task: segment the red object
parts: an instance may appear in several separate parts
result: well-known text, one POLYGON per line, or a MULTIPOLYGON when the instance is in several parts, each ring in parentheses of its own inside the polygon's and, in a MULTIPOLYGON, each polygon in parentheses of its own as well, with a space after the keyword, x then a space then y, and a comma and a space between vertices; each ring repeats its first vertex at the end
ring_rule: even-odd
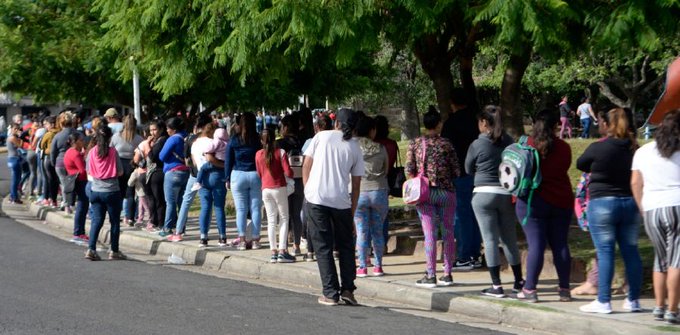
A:
POLYGON ((335 113, 331 113, 329 116, 331 120, 335 120, 335 113))
POLYGON ((272 160, 269 167, 266 166, 265 154, 265 150, 261 149, 256 153, 256 157, 255 159, 257 172, 261 179, 262 183, 262 189, 287 187, 287 182, 284 176, 293 177, 293 172, 289 165, 287 155, 281 152, 283 149, 276 149, 272 160))
POLYGON ((667 113, 680 108, 680 57, 674 60, 668 67, 666 74, 666 82, 665 89, 658 101, 654 109, 646 121, 646 125, 659 125, 667 113))
MULTIPOLYGON (((568 171, 571 164, 571 147, 564 141, 555 137, 551 153, 544 159, 541 159, 540 166, 542 177, 541 183, 536 193, 545 201, 550 204, 557 207, 567 209, 572 209, 574 202, 574 195, 572 186, 568 175, 568 171)), ((534 140, 530 136, 527 142, 530 146, 534 146, 534 140)))
POLYGON ((68 174, 71 175, 79 173, 78 180, 83 181, 87 181, 87 176, 85 168, 85 164, 84 155, 73 148, 69 148, 66 152, 64 156, 64 162, 65 168, 68 174))

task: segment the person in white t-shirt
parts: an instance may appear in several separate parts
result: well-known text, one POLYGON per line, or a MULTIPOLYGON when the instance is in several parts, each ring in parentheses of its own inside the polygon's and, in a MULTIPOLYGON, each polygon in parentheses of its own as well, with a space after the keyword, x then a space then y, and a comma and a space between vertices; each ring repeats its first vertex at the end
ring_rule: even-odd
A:
POLYGON ((632 166, 631 185, 634 196, 643 215, 645 229, 654 247, 655 253, 653 276, 653 284, 656 302, 656 306, 653 311, 654 318, 658 320, 664 320, 669 323, 680 323, 678 315, 678 304, 680 300, 680 141, 680 109, 666 115, 661 125, 657 130, 655 136, 655 141, 647 144, 638 149, 634 156, 632 166), (668 298, 668 306, 666 310, 666 302, 668 298))
POLYGON ((354 111, 342 108, 337 114, 334 130, 322 131, 316 134, 304 154, 303 173, 304 194, 307 201, 307 214, 310 220, 309 233, 315 249, 324 294, 317 299, 319 303, 325 305, 337 305, 340 300, 350 305, 358 305, 353 293, 356 288, 354 284, 356 267, 353 234, 353 219, 360 191, 361 178, 364 174, 363 155, 357 141, 351 137, 358 118, 354 111), (341 287, 339 282, 333 256, 334 247, 339 251, 341 287), (351 179, 351 197, 348 187, 351 179))
POLYGON ((594 113, 588 97, 584 97, 581 104, 577 107, 577 115, 579 115, 583 130, 582 131, 581 138, 589 138, 591 124, 595 123, 596 117, 594 113))

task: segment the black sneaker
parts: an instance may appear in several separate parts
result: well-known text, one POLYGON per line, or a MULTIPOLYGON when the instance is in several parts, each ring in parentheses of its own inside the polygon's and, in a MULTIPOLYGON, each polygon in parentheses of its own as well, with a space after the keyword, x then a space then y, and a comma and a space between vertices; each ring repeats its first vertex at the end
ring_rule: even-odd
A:
POLYGON ((559 301, 562 302, 568 302, 572 301, 571 293, 569 289, 560 289, 562 288, 558 289, 559 295, 559 301))
POLYGON ((278 255, 277 260, 278 263, 293 263, 297 260, 292 255, 287 252, 283 252, 282 254, 281 251, 278 255))
POLYGON ((515 294, 519 293, 521 291, 525 284, 525 280, 520 280, 519 282, 515 282, 513 286, 512 293, 515 294))
POLYGON ((303 260, 306 262, 314 262, 315 260, 314 253, 310 252, 308 252, 303 256, 303 260))
POLYGON ((447 275, 445 275, 439 278, 439 280, 437 283, 437 285, 442 286, 446 286, 446 287, 455 285, 454 284, 451 274, 447 275))
POLYGON ((199 248, 204 248, 208 246, 208 239, 200 239, 199 246, 199 248))
POLYGON ((502 287, 496 288, 492 287, 485 289, 482 290, 481 293, 483 295, 499 298, 501 298, 505 297, 504 291, 502 287))
POLYGON ((452 268, 452 271, 457 272, 465 272, 470 271, 474 268, 473 265, 470 260, 464 260, 458 259, 454 264, 452 268))
POLYGON ((471 257, 470 262, 474 270, 475 269, 481 268, 483 267, 483 263, 480 261, 479 257, 475 258, 476 257, 471 257))
POLYGON ((340 298, 345 304, 353 306, 358 306, 358 302, 351 291, 346 290, 341 293, 340 298))
POLYGON ((218 241, 219 248, 220 247, 226 247, 228 245, 227 242, 226 238, 220 238, 218 241))
POLYGON ((427 274, 421 279, 416 281, 416 286, 428 288, 435 288, 437 285, 437 281, 435 276, 429 277, 428 278, 427 274))

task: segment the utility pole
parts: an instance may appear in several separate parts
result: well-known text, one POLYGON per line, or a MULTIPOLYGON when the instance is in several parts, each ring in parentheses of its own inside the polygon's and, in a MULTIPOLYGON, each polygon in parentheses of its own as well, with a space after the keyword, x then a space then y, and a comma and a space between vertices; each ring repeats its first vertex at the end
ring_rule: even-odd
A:
POLYGON ((137 122, 137 126, 141 126, 142 122, 141 121, 141 104, 140 100, 139 77, 139 73, 136 66, 134 62, 134 56, 130 56, 130 61, 133 62, 133 89, 134 111, 134 116, 137 122))

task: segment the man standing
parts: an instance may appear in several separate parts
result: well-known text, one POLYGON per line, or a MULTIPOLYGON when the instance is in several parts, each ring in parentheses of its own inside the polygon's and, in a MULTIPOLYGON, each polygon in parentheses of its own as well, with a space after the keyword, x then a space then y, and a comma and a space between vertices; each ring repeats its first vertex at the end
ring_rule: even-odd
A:
MULTIPOLYGON (((454 182, 455 186, 456 200, 454 233, 456 241, 456 251, 457 259, 453 267, 453 271, 467 271, 483 266, 480 261, 481 251, 481 234, 471 204, 474 185, 474 177, 467 174, 461 169, 461 174, 454 182)), ((442 128, 441 136, 448 139, 452 144, 459 158, 462 162, 467 155, 468 148, 479 135, 479 129, 477 125, 476 110, 469 107, 464 89, 459 88, 454 90, 452 97, 452 111, 442 128)))
POLYGON ((118 112, 115 108, 110 108, 105 112, 104 116, 108 123, 108 127, 112 129, 112 134, 114 135, 121 132, 123 129, 123 123, 121 122, 121 118, 118 112))
POLYGON ((357 121, 357 115, 351 109, 341 109, 337 114, 334 130, 322 131, 315 135, 304 154, 303 181, 308 214, 310 220, 309 233, 315 249, 324 294, 317 299, 320 304, 332 306, 337 304, 341 300, 350 305, 358 305, 354 297, 356 268, 353 235, 354 226, 353 219, 359 197, 361 178, 364 173, 363 155, 357 142, 352 139, 352 133, 357 121), (334 246, 339 252, 340 275, 342 286, 340 286, 333 256, 334 246), (351 199, 348 188, 351 175, 351 199))

